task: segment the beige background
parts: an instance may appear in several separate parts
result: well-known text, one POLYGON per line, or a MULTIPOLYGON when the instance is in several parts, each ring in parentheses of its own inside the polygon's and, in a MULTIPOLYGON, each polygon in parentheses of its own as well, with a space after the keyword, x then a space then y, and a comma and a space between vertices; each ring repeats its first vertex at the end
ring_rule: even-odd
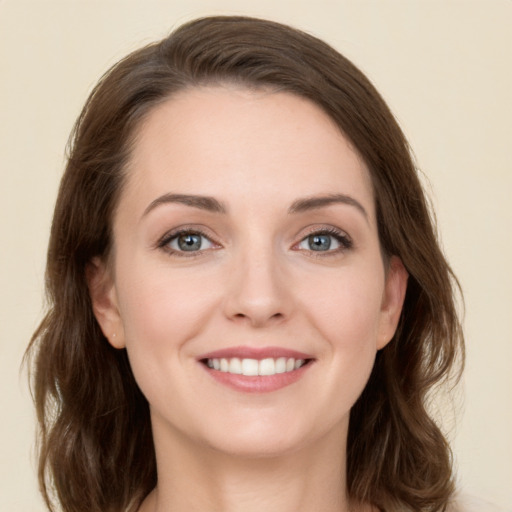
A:
MULTIPOLYGON (((298 26, 327 40, 367 72, 392 107, 411 142, 420 166, 428 176, 446 252, 462 283, 467 301, 466 327, 468 350, 464 405, 459 405, 457 428, 452 430, 461 486, 472 493, 512 509, 512 361, 511 308, 512 146, 512 0, 453 1, 413 0, 394 1, 294 0, 139 1, 85 0, 40 1, 0 0, 0 211, 1 215, 0 316, 0 510, 22 512, 43 512, 35 480, 32 441, 34 419, 24 373, 19 375, 19 365, 26 344, 41 315, 44 259, 50 221, 68 133, 92 85, 104 71, 120 57, 144 43, 165 35, 170 28, 195 16, 216 13, 243 13, 268 17, 298 26)), ((449 409, 443 409, 445 418, 450 418, 449 409)))

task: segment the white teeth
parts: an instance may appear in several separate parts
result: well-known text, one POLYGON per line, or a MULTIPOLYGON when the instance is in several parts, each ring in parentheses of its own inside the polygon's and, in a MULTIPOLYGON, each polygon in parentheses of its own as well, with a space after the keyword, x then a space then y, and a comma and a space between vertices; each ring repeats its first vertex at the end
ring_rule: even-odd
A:
POLYGON ((248 376, 254 376, 258 375, 258 361, 254 359, 243 359, 242 362, 242 374, 248 376))
POLYGON ((286 358, 282 357, 276 360, 275 368, 275 372, 279 374, 280 373, 285 373, 286 371, 286 358))
POLYGON ((229 360, 229 367, 228 372, 230 373, 237 374, 241 374, 242 372, 242 364, 239 358, 234 358, 229 360))
POLYGON ((305 360, 291 358, 282 357, 278 358, 268 358, 260 360, 246 358, 242 359, 236 358, 223 358, 219 359, 215 358, 211 358, 206 361, 208 367, 222 372, 236 374, 242 374, 246 376, 266 376, 289 372, 299 369, 305 364, 305 360))
POLYGON ((263 375, 263 376, 276 374, 275 373, 275 364, 274 359, 270 358, 266 358, 268 359, 264 359, 259 362, 259 375, 263 375))

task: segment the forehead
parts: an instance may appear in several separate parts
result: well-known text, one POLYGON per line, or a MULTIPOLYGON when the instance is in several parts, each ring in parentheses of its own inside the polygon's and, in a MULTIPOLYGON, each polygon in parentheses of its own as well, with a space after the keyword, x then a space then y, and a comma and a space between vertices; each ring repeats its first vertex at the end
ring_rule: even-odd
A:
POLYGON ((332 119, 312 102, 287 92, 258 91, 232 86, 191 88, 175 95, 152 110, 138 129, 128 170, 127 195, 143 197, 147 203, 157 193, 190 193, 220 196, 229 201, 238 197, 251 200, 257 197, 291 202, 298 196, 333 193, 351 194, 366 202, 369 212, 373 210, 373 193, 369 173, 363 161, 332 119))

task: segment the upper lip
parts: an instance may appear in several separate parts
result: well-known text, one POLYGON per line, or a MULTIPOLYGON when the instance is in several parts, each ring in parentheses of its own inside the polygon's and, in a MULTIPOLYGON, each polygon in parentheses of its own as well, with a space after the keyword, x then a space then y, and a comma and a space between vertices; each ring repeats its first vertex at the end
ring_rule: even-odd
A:
POLYGON ((232 358, 261 360, 268 358, 278 358, 282 357, 298 359, 313 359, 313 357, 309 354, 282 347, 260 347, 239 346, 233 347, 225 348, 209 352, 202 355, 198 358, 199 360, 210 359, 219 359, 224 358, 228 359, 232 358))

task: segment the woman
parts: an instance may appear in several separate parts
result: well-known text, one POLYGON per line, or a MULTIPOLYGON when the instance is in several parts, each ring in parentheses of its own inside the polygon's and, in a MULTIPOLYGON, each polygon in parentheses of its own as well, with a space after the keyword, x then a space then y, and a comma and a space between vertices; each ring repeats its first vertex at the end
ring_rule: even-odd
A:
POLYGON ((41 427, 39 477, 48 508, 58 501, 64 510, 165 512, 186 510, 375 511, 446 511, 454 499, 450 449, 425 407, 433 387, 457 374, 463 354, 463 340, 454 302, 456 281, 443 256, 405 138, 385 103, 361 71, 320 40, 280 24, 247 18, 221 17, 195 20, 161 41, 127 56, 100 80, 77 121, 54 215, 47 264, 49 312, 32 338, 35 398, 41 427))

